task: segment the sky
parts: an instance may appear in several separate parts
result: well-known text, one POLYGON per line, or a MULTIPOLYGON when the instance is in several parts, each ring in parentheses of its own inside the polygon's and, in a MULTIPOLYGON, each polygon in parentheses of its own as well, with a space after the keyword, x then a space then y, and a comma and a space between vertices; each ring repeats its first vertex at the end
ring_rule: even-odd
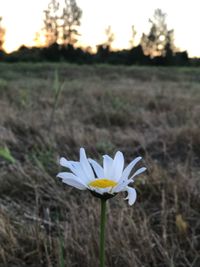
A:
MULTIPOLYGON (((105 29, 110 25, 115 35, 115 41, 112 48, 120 49, 129 47, 129 41, 131 37, 131 26, 134 25, 137 31, 136 40, 138 43, 143 32, 148 32, 149 28, 148 18, 151 18, 156 8, 161 8, 163 12, 167 13, 167 22, 169 29, 174 29, 175 33, 175 45, 182 50, 187 50, 190 57, 200 57, 200 34, 199 30, 200 20, 199 12, 200 8, 200 0, 139 0, 75 0, 83 12, 80 30, 81 36, 79 42, 85 47, 89 46, 94 47, 98 44, 102 43, 105 39, 105 29)), ((0 14, 3 18, 3 24, 6 29, 6 38, 5 49, 9 52, 14 50, 23 44, 30 46, 34 44, 35 33, 41 29, 43 18, 43 10, 47 8, 49 0, 0 0, 0 14)))

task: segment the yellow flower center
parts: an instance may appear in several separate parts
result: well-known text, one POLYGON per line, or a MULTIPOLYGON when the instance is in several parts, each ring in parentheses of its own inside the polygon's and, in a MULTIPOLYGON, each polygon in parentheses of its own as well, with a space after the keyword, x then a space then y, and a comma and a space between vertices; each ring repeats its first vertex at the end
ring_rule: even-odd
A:
POLYGON ((92 181, 89 183, 89 186, 100 188, 102 188, 113 187, 117 185, 117 182, 113 181, 114 180, 104 179, 96 179, 92 181))

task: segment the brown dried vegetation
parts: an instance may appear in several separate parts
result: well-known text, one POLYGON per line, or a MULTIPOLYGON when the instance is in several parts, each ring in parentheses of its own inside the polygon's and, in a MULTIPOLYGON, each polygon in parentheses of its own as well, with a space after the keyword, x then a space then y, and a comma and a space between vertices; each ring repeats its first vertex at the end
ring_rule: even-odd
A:
POLYGON ((135 184, 138 194, 137 203, 131 208, 120 194, 108 202, 108 220, 106 240, 106 266, 129 267, 184 267, 200 267, 200 114, 200 73, 199 69, 152 68, 97 66, 81 66, 61 64, 16 64, 8 65, 3 63, 0 67, 0 148, 7 148, 14 161, 10 163, 9 158, 0 156, 0 266, 18 267, 27 266, 61 266, 63 258, 67 267, 91 267, 98 266, 98 232, 100 208, 99 200, 92 197, 89 192, 83 192, 64 185, 55 177, 59 169, 57 161, 60 156, 77 159, 80 146, 86 147, 88 156, 98 159, 104 153, 113 155, 118 149, 125 153, 127 163, 135 156, 142 155, 149 172, 137 178, 135 184), (63 88, 59 96, 51 128, 49 126, 55 97, 54 86, 55 69, 63 88))

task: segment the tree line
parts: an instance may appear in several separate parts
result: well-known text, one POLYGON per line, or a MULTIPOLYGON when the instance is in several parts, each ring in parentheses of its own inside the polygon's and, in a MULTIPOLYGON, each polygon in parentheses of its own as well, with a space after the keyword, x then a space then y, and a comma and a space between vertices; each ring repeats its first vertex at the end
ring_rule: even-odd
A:
POLYGON ((132 32, 129 43, 130 43, 130 48, 117 51, 112 50, 112 46, 115 39, 115 35, 112 31, 111 26, 108 26, 105 31, 105 42, 98 45, 95 53, 92 52, 90 48, 85 49, 78 46, 77 43, 80 35, 79 28, 81 24, 82 10, 78 6, 75 0, 64 0, 64 3, 60 4, 59 0, 50 0, 50 1, 47 7, 44 11, 44 20, 42 29, 35 35, 35 43, 40 45, 30 48, 22 46, 16 51, 9 54, 4 52, 3 47, 6 32, 2 25, 2 18, 0 18, 0 57, 1 61, 13 62, 22 61, 30 61, 34 62, 41 61, 66 61, 80 64, 85 63, 89 64, 96 63, 124 64, 129 65, 135 64, 140 65, 181 65, 200 64, 199 60, 195 60, 189 59, 187 51, 179 51, 175 45, 174 40, 174 30, 168 28, 166 21, 166 14, 160 9, 155 9, 153 16, 149 19, 150 29, 148 33, 143 33, 138 45, 135 45, 136 30, 134 26, 132 26, 132 32), (43 45, 41 45, 43 39, 43 45))

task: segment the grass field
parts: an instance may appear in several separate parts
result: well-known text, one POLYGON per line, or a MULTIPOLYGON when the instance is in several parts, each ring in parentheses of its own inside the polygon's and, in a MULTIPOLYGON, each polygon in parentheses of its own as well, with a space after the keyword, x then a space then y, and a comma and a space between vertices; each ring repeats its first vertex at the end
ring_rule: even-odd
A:
POLYGON ((200 69, 186 68, 174 68, 103 66, 82 66, 62 64, 42 64, 0 64, 0 266, 11 267, 35 266, 62 267, 64 262, 66 267, 98 267, 98 246, 100 201, 87 192, 63 185, 55 176, 60 169, 57 162, 61 155, 71 159, 78 160, 80 146, 85 147, 88 156, 99 160, 104 153, 113 156, 117 150, 123 151, 127 163, 140 154, 143 158, 143 163, 149 170, 136 179, 135 186, 139 198, 134 206, 130 207, 120 194, 109 201, 106 235, 106 267, 200 267, 200 69))

